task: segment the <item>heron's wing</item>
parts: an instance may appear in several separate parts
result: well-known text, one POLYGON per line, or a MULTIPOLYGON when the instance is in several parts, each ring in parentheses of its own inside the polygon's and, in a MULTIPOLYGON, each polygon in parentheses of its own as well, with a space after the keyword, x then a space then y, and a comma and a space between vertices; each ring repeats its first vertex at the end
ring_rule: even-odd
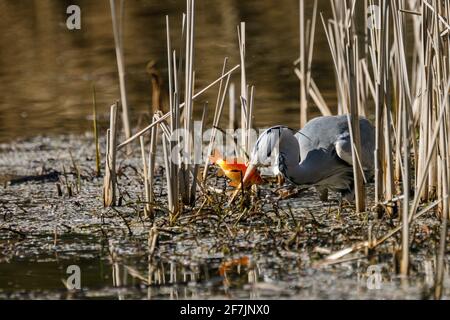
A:
MULTIPOLYGON (((299 141, 301 150, 301 157, 304 158, 309 151, 319 148, 331 149, 335 149, 339 157, 348 164, 352 166, 352 154, 350 137, 348 125, 348 119, 347 115, 318 117, 309 121, 296 137, 299 141)), ((375 130, 371 123, 366 118, 360 118, 361 152, 360 156, 363 167, 367 170, 372 170, 374 165, 374 155, 373 153, 375 145, 375 130)))
POLYGON ((338 136, 336 141, 334 144, 336 152, 336 153, 339 157, 341 159, 351 166, 353 165, 352 151, 351 148, 351 140, 349 132, 346 132, 338 136))
POLYGON ((336 190, 346 190, 350 188, 353 177, 352 172, 352 168, 346 163, 339 158, 334 149, 324 149, 323 148, 309 151, 298 167, 294 168, 287 168, 280 167, 281 171, 289 181, 299 185, 321 185, 329 187, 336 190))
MULTIPOLYGON (((364 126, 361 126, 361 153, 359 156, 360 160, 365 171, 373 171, 374 161, 373 163, 374 156, 373 151, 374 147, 373 138, 372 132, 367 132, 363 130, 364 126)), ((347 131, 338 136, 334 144, 337 156, 341 159, 350 165, 353 165, 352 151, 352 147, 350 133, 347 131)))

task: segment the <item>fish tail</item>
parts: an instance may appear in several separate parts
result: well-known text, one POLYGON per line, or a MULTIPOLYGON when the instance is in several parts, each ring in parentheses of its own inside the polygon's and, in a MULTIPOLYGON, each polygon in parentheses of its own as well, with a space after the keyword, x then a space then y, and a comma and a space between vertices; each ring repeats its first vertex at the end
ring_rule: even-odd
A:
POLYGON ((236 188, 240 185, 240 181, 235 180, 231 180, 233 181, 230 181, 229 185, 232 187, 236 188))
POLYGON ((210 159, 211 163, 216 164, 222 157, 220 153, 217 149, 214 149, 212 154, 213 155, 209 156, 209 161, 210 159))

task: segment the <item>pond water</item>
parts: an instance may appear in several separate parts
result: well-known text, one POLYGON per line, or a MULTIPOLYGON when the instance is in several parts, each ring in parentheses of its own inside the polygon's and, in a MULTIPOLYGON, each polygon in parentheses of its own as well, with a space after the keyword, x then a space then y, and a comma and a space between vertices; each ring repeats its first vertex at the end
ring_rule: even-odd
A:
MULTIPOLYGON (((94 1, 24 0, 24 1, 0 1, 0 39, 2 46, 0 53, 0 82, 2 94, 0 101, 0 142, 7 142, 15 138, 56 133, 81 133, 92 128, 90 119, 92 114, 92 83, 96 86, 98 111, 102 121, 106 123, 108 107, 120 96, 110 12, 109 1, 94 1), (81 30, 68 31, 65 23, 67 18, 66 9, 72 3, 81 7, 81 30)), ((224 57, 229 57, 229 68, 239 63, 237 25, 242 21, 246 21, 247 82, 255 87, 255 126, 282 124, 299 127, 299 83, 294 71, 293 63, 298 57, 298 0, 272 1, 249 0, 245 1, 199 0, 196 4, 195 55, 196 89, 200 89, 214 80, 220 75, 224 57)), ((147 63, 153 60, 164 81, 166 77, 166 53, 165 14, 170 16, 174 49, 179 49, 181 16, 185 9, 185 0, 138 0, 125 2, 123 41, 125 58, 127 91, 133 124, 137 127, 140 116, 148 113, 151 103, 151 82, 146 70, 147 63)), ((335 95, 333 67, 322 25, 318 18, 313 63, 313 75, 327 103, 333 108, 335 104, 335 95)), ((218 88, 214 88, 197 101, 198 112, 205 101, 215 101, 218 88)), ((328 0, 319 0, 319 9, 327 18, 331 15, 328 0)), ((240 75, 238 71, 231 80, 239 87, 240 75)), ((306 1, 306 13, 311 14, 312 1, 306 1)), ((312 114, 317 114, 317 109, 311 108, 312 114)))
MULTIPOLYGON (((426 267, 433 265, 431 260, 422 261, 419 265, 422 272, 406 281, 394 275, 388 265, 380 266, 379 279, 378 274, 367 272, 367 264, 362 261, 350 262, 336 268, 296 270, 288 266, 281 269, 276 261, 270 261, 254 263, 246 256, 234 259, 211 258, 198 263, 160 262, 152 266, 152 275, 150 286, 148 280, 149 265, 144 255, 122 257, 117 263, 111 260, 107 250, 102 250, 99 245, 98 250, 84 251, 77 250, 76 255, 60 248, 74 240, 81 241, 75 234, 70 239, 62 240, 58 250, 50 250, 47 256, 40 254, 37 260, 28 257, 0 264, 0 299, 157 299, 340 299, 428 299, 432 298, 433 270, 426 267), (69 277, 75 273, 68 268, 75 265, 80 271, 80 290, 67 290, 63 283, 66 279, 72 282, 69 277)), ((90 238, 90 243, 95 243, 97 239, 90 238)))
MULTIPOLYGON (((312 267, 309 258, 321 259, 326 254, 313 251, 322 246, 338 251, 344 244, 330 237, 331 231, 318 229, 308 212, 321 213, 338 226, 334 231, 336 238, 347 236, 346 241, 359 241, 366 235, 367 219, 332 215, 316 198, 295 200, 293 218, 305 224, 306 232, 297 234, 295 223, 287 223, 282 230, 270 220, 263 223, 256 217, 253 225, 239 224, 229 217, 228 221, 237 235, 241 228, 254 237, 245 242, 230 240, 234 254, 222 254, 215 242, 223 241, 214 234, 199 238, 202 246, 209 249, 196 260, 178 254, 178 250, 196 253, 196 246, 177 248, 176 239, 152 266, 151 286, 148 282, 147 224, 135 238, 124 236, 122 221, 117 216, 109 221, 120 252, 115 261, 97 224, 106 212, 99 197, 102 181, 92 178, 95 157, 91 136, 77 136, 92 129, 92 87, 94 83, 100 124, 104 127, 107 122, 109 106, 120 97, 109 1, 3 0, 0 4, 0 86, 0 212, 3 219, 0 231, 0 298, 150 298, 154 299, 215 298, 303 298, 307 299, 430 298, 435 263, 429 259, 435 252, 430 236, 423 255, 415 255, 413 276, 406 285, 396 275, 392 254, 379 258, 390 267, 383 270, 381 289, 368 289, 368 261, 361 259, 319 269, 312 267), (72 154, 87 178, 74 197, 56 197, 54 181, 41 184, 26 183, 18 186, 1 186, 9 177, 31 175, 48 170, 64 170, 73 167, 72 154), (82 12, 82 30, 70 31, 66 28, 66 7, 72 4, 80 5, 82 12), (80 266, 82 291, 69 292, 63 284, 70 264, 80 266), (289 240, 291 232, 300 238, 296 247, 278 248, 289 240), (66 138, 45 139, 41 135, 57 136, 60 134, 76 134, 66 138), (16 139, 34 138, 21 144, 4 144, 16 139), (266 230, 277 230, 277 239, 268 238, 266 230), (80 233, 86 225, 97 229, 80 233), (276 248, 263 246, 273 240, 276 248), (359 226, 351 233, 352 221, 359 226)), ((236 26, 242 21, 247 22, 247 77, 249 84, 255 85, 255 127, 283 124, 296 128, 299 124, 299 83, 294 71, 294 62, 298 56, 298 0, 269 1, 253 0, 196 0, 196 92, 220 76, 224 57, 229 57, 229 68, 239 63, 236 26)), ((125 0, 123 41, 126 67, 126 83, 133 127, 141 126, 147 121, 151 103, 151 82, 145 67, 154 60, 165 84, 166 60, 165 16, 170 15, 174 47, 178 49, 181 16, 186 7, 184 0, 125 0)), ((327 42, 318 19, 312 74, 328 105, 334 110, 336 102, 333 68, 327 42)), ((141 160, 136 156, 132 166, 123 168, 132 179, 123 178, 133 196, 142 194, 139 173, 141 160), (131 180, 138 184, 130 188, 131 180)), ((206 100, 215 102, 217 91, 215 87, 198 100, 196 112, 206 100)), ((325 19, 331 15, 328 0, 319 0, 319 9, 325 19)), ((444 299, 449 297, 449 274, 447 266, 444 299)), ((138 225, 140 217, 133 211, 127 219, 138 225)), ((312 1, 306 1, 306 12, 311 13, 312 1)), ((231 80, 239 87, 239 72, 231 80)), ((397 244, 394 238, 390 244, 393 252, 397 244)), ((311 116, 318 114, 316 108, 311 108, 311 116)))
MULTIPOLYGON (((123 205, 113 209, 103 208, 100 195, 103 179, 95 176, 95 149, 90 135, 82 136, 74 135, 48 138, 39 137, 14 144, 0 144, 0 169, 14 177, 30 177, 8 184, 0 174, 0 299, 150 299, 264 298, 339 299, 418 299, 431 297, 436 267, 435 254, 438 243, 439 223, 432 214, 417 223, 414 232, 411 256, 411 275, 406 283, 398 276, 396 255, 399 238, 392 237, 368 259, 364 252, 354 252, 337 264, 317 266, 328 254, 356 244, 365 239, 371 224, 377 237, 381 237, 394 227, 389 220, 374 220, 370 214, 355 214, 350 207, 338 212, 334 194, 329 204, 322 203, 313 189, 300 190, 298 195, 284 200, 277 195, 275 186, 265 186, 260 191, 261 207, 245 214, 237 205, 231 213, 222 196, 213 193, 221 210, 210 208, 186 210, 175 225, 169 224, 167 212, 157 212, 154 222, 142 218, 142 189, 139 151, 121 162, 122 172, 119 185, 125 197, 123 205), (80 268, 80 291, 68 291, 64 284, 74 272, 67 269, 74 265, 80 268), (33 175, 43 170, 58 174, 62 195, 58 195, 55 179, 37 180, 33 175), (155 254, 150 254, 149 233, 152 226, 158 226, 160 234, 155 254), (80 171, 80 182, 73 172, 74 162, 80 171), (72 196, 68 192, 68 186, 72 186, 72 196), (381 285, 373 286, 375 280, 381 285)), ((157 170, 155 193, 158 203, 164 207, 165 189, 161 170, 157 170)), ((448 299, 450 284, 448 255, 446 261, 444 298, 448 299)), ((219 187, 226 183, 222 177, 214 184, 219 187)), ((102 139, 101 147, 103 155, 105 145, 102 139)))

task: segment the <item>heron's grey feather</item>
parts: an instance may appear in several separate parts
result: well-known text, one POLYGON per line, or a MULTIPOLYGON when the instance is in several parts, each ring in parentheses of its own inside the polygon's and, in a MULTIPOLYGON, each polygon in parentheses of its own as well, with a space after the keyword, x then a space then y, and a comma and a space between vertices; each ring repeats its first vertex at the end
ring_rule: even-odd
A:
MULTIPOLYGON (((319 148, 323 148, 328 149, 335 148, 338 143, 339 153, 343 156, 340 158, 352 166, 351 155, 351 140, 348 125, 347 115, 342 115, 338 116, 324 116, 313 119, 307 123, 303 129, 299 131, 296 135, 300 145, 301 155, 303 159, 309 151, 319 148)), ((375 131, 371 123, 367 119, 360 117, 361 153, 362 163, 364 170, 373 170, 374 163, 375 131)))
MULTIPOLYGON (((315 118, 307 123, 304 128, 296 133, 284 126, 277 126, 268 129, 260 136, 252 152, 251 163, 258 166, 269 166, 276 163, 281 173, 292 183, 300 185, 313 185, 336 190, 343 193, 350 193, 353 188, 353 174, 350 135, 348 125, 348 119, 346 115, 340 116, 328 116, 315 118)), ((368 120, 360 117, 361 151, 361 159, 364 170, 372 171, 374 154, 375 138, 375 130, 368 120)))

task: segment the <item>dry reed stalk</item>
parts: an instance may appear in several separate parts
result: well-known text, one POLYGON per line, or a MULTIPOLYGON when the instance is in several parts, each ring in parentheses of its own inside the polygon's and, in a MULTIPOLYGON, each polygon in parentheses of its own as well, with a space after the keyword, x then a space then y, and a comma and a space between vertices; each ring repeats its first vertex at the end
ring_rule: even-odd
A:
POLYGON ((145 152, 145 148, 144 137, 141 136, 140 139, 141 154, 143 166, 144 188, 145 203, 144 210, 144 215, 146 219, 149 215, 150 211, 150 199, 151 201, 150 190, 148 169, 147 162, 145 152))
POLYGON ((110 117, 110 128, 107 133, 107 152, 105 170, 105 174, 103 188, 103 198, 104 206, 107 207, 115 206, 116 202, 116 187, 117 183, 116 172, 116 165, 117 143, 117 111, 119 103, 117 102, 111 106, 110 117))
MULTIPOLYGON (((215 138, 217 130, 221 116, 222 111, 223 103, 221 103, 223 81, 221 80, 219 85, 219 89, 217 97, 216 103, 213 120, 213 125, 211 134, 208 146, 206 157, 203 173, 203 180, 205 181, 207 176, 209 165, 209 157, 211 154, 214 146, 215 138)), ((225 72, 228 58, 225 58, 223 63, 222 76, 225 72)), ((225 87, 223 96, 224 98, 227 92, 227 87, 225 87)), ((228 87, 229 77, 227 77, 227 85, 228 87)))
POLYGON ((240 55, 241 75, 240 102, 241 100, 241 145, 243 150, 248 154, 247 137, 247 130, 246 126, 247 122, 247 116, 248 94, 247 88, 246 69, 245 59, 246 53, 246 36, 245 22, 241 22, 239 27, 237 25, 238 39, 239 51, 240 55))
POLYGON ((382 127, 383 121, 383 114, 385 110, 386 89, 385 85, 388 79, 388 73, 387 69, 388 61, 387 55, 388 49, 388 27, 389 23, 388 19, 389 7, 389 2, 385 0, 379 1, 382 3, 381 20, 381 29, 379 32, 375 32, 373 27, 371 37, 372 42, 371 46, 373 67, 376 81, 375 122, 375 152, 374 156, 375 190, 375 203, 379 203, 383 197, 384 156, 385 156, 383 133, 382 127))
POLYGON ((234 83, 231 83, 229 89, 229 121, 228 128, 232 130, 233 132, 236 128, 235 116, 236 112, 235 95, 235 87, 234 83))
MULTIPOLYGON (((331 116, 332 114, 331 110, 327 104, 313 78, 310 79, 309 95, 314 103, 315 103, 319 110, 323 116, 331 116)), ((294 72, 300 81, 302 77, 300 70, 296 68, 295 67, 294 72)))
MULTIPOLYGON (((351 142, 353 146, 352 151, 353 172, 354 178, 354 184, 356 208, 357 213, 365 211, 365 192, 362 175, 358 165, 356 154, 361 155, 361 149, 360 126, 359 115, 359 111, 357 95, 357 87, 358 85, 356 77, 356 65, 358 60, 357 58, 358 54, 357 37, 355 36, 349 39, 349 43, 347 44, 349 68, 350 92, 350 112, 351 116, 350 120, 351 124, 351 142)), ((354 34, 354 27, 352 23, 352 28, 351 33, 354 34)))
MULTIPOLYGON (((334 63, 338 94, 338 102, 341 107, 339 112, 346 114, 350 114, 350 122, 349 127, 351 135, 353 171, 354 176, 355 190, 356 209, 359 213, 365 210, 365 196, 363 180, 363 176, 359 167, 358 157, 361 153, 360 128, 359 121, 359 111, 361 108, 359 105, 359 88, 360 83, 358 79, 360 71, 358 67, 359 63, 358 42, 355 29, 355 20, 354 15, 355 1, 350 1, 350 5, 347 5, 347 1, 340 1, 330 0, 333 13, 333 20, 329 20, 327 25, 322 14, 321 17, 325 32, 331 52, 334 63)), ((302 79, 302 72, 299 73, 302 79)))
POLYGON ((402 118, 403 124, 402 126, 403 130, 403 152, 404 156, 403 161, 403 175, 402 179, 403 183, 403 190, 404 194, 402 216, 402 256, 400 270, 401 274, 407 276, 409 269, 409 220, 408 222, 409 206, 410 181, 409 174, 410 155, 409 140, 409 128, 408 117, 407 113, 408 111, 406 107, 402 108, 403 114, 402 118))
POLYGON ((445 98, 442 99, 442 103, 440 107, 440 113, 438 118, 433 126, 435 129, 433 135, 430 141, 430 147, 426 158, 425 163, 422 174, 418 177, 415 178, 419 181, 416 188, 416 193, 409 212, 409 220, 410 222, 419 205, 421 192, 427 180, 426 178, 431 161, 436 148, 437 143, 437 138, 440 130, 448 108, 448 93, 450 89, 450 79, 449 79, 445 88, 442 93, 445 98))
POLYGON ((173 131, 174 124, 174 120, 175 122, 173 111, 174 113, 173 98, 173 87, 172 56, 171 40, 170 33, 170 27, 169 18, 166 14, 166 30, 167 52, 168 74, 168 80, 169 88, 168 86, 169 94, 169 107, 172 115, 171 118, 171 127, 173 131))
POLYGON ((308 90, 306 86, 307 79, 306 72, 306 63, 305 59, 306 55, 305 40, 305 23, 304 4, 304 0, 299 0, 299 28, 300 62, 300 72, 301 76, 300 83, 300 128, 303 128, 307 121, 307 110, 308 106, 307 101, 307 94, 308 90))
MULTIPOLYGON (((198 183, 198 178, 199 164, 201 160, 202 154, 202 147, 201 143, 203 135, 203 130, 206 118, 207 110, 207 103, 205 103, 203 110, 201 122, 199 130, 193 133, 197 135, 194 140, 196 141, 200 141, 200 146, 194 146, 194 163, 192 174, 192 182, 190 198, 190 202, 191 206, 195 206, 197 185, 198 183)), ((226 93, 226 90, 223 92, 226 93)))
MULTIPOLYGON (((321 262, 317 263, 317 265, 322 265, 326 264, 331 260, 336 260, 356 251, 361 250, 367 248, 374 249, 401 231, 403 227, 403 223, 387 233, 377 240, 373 238, 371 242, 367 241, 362 241, 355 244, 350 247, 347 247, 329 255, 321 262)), ((425 214, 439 205, 443 200, 437 200, 429 205, 414 216, 411 222, 415 221, 425 214)))
POLYGON ((190 201, 190 193, 189 174, 191 170, 191 162, 193 143, 193 130, 192 126, 193 106, 193 101, 192 97, 194 88, 193 84, 194 80, 194 71, 193 67, 194 61, 194 18, 195 20, 194 0, 187 0, 187 20, 186 27, 187 25, 185 55, 185 103, 186 105, 184 111, 184 125, 185 133, 189 137, 185 137, 184 156, 185 156, 183 160, 184 166, 185 184, 184 188, 187 192, 183 194, 183 202, 188 205, 190 201))
POLYGON ((101 177, 101 160, 100 153, 99 138, 98 129, 97 116, 96 95, 96 91, 94 83, 92 87, 93 93, 92 92, 93 106, 93 130, 95 143, 96 167, 96 173, 97 177, 101 177))
POLYGON ((120 92, 121 96, 122 118, 124 131, 126 139, 129 139, 131 136, 131 130, 130 125, 126 91, 125 78, 125 71, 123 51, 122 42, 120 35, 121 34, 122 24, 118 24, 116 11, 115 0, 110 0, 110 5, 115 45, 116 56, 119 76, 120 92))
POLYGON ((395 45, 393 51, 396 63, 395 71, 399 73, 397 75, 398 79, 396 89, 396 95, 398 103, 399 121, 402 133, 397 142, 400 147, 401 144, 401 152, 403 153, 402 172, 403 197, 402 212, 402 255, 400 267, 400 273, 407 277, 409 270, 409 219, 408 221, 411 178, 410 171, 410 157, 411 153, 409 132, 410 132, 411 105, 410 86, 409 87, 408 71, 406 67, 406 59, 405 50, 403 42, 404 37, 403 30, 404 25, 403 16, 398 10, 397 5, 394 1, 392 4, 392 16, 394 28, 394 41, 395 45))
MULTIPOLYGON (((382 154, 382 163, 383 167, 382 172, 383 183, 382 192, 383 201, 391 201, 396 196, 395 183, 395 166, 393 154, 394 148, 399 147, 395 150, 399 151, 399 156, 398 160, 401 164, 400 157, 401 125, 398 126, 398 139, 395 141, 396 133, 396 124, 393 119, 393 114, 399 111, 395 109, 399 106, 392 102, 394 93, 392 91, 394 88, 393 83, 397 84, 394 80, 398 78, 393 74, 391 78, 389 76, 389 72, 386 71, 384 83, 385 88, 382 117, 383 124, 382 133, 384 139, 381 144, 383 148, 382 154)), ((397 206, 385 207, 385 212, 392 217, 397 206)), ((390 32, 388 23, 385 43, 388 48, 389 36, 390 32)), ((386 56, 386 62, 387 64, 390 58, 386 56)), ((391 58, 393 55, 395 51, 391 50, 391 58)), ((400 120, 397 124, 402 124, 400 120)))
POLYGON ((255 87, 251 85, 250 94, 250 101, 248 110, 247 125, 246 123, 247 133, 247 139, 248 153, 247 151, 248 154, 253 146, 253 136, 251 133, 252 128, 253 124, 253 119, 254 99, 254 91, 255 87))
MULTIPOLYGON (((161 137, 161 142, 163 147, 164 163, 166 179, 166 186, 168 197, 168 209, 171 215, 175 213, 174 199, 173 196, 173 189, 171 175, 171 170, 170 151, 169 151, 167 146, 170 142, 171 141, 167 141, 167 137, 163 134, 161 137)), ((163 123, 163 121, 160 125, 160 127, 163 123)))
MULTIPOLYGON (((175 147, 177 141, 170 138, 179 127, 179 105, 177 96, 179 87, 177 74, 178 72, 176 62, 176 52, 172 51, 170 29, 169 17, 166 15, 166 27, 167 55, 169 87, 169 104, 171 117, 170 118, 170 137, 169 141, 170 145, 170 155, 171 159, 170 163, 171 183, 171 193, 173 208, 173 212, 177 213, 179 209, 178 203, 179 187, 178 175, 180 170, 173 158, 172 151, 175 147)), ((184 37, 184 16, 183 14, 182 29, 182 41, 184 37)))
MULTIPOLYGON (((137 139, 148 131, 153 127, 160 123, 160 122, 165 120, 171 116, 171 112, 169 112, 160 117, 158 121, 154 121, 149 125, 140 131, 135 134, 131 137, 120 144, 118 145, 118 149, 120 149, 137 139)), ((220 82, 220 80, 226 77, 240 67, 240 65, 237 65, 231 69, 222 76, 217 79, 201 90, 191 97, 194 100, 200 96, 209 89, 215 85, 220 82)), ((179 104, 179 109, 182 109, 185 105, 184 101, 183 103, 179 104)))
POLYGON ((305 5, 304 0, 299 0, 299 58, 294 63, 294 65, 299 64, 299 67, 294 70, 300 81, 300 127, 304 126, 308 120, 308 106, 310 96, 319 108, 323 115, 330 115, 329 110, 311 76, 311 70, 314 47, 316 25, 317 13, 317 0, 314 1, 313 7, 312 18, 306 21, 306 29, 305 26, 305 5))
MULTIPOLYGON (((444 215, 441 226, 440 241, 438 254, 437 261, 436 275, 435 282, 435 288, 434 297, 438 300, 442 298, 443 290, 444 275, 445 267, 444 261, 446 257, 445 250, 446 252, 446 240, 448 232, 448 217, 445 213, 444 215)), ((447 207, 448 210, 448 204, 447 207)))
MULTIPOLYGON (((393 152, 392 147, 392 141, 391 137, 393 134, 393 127, 391 115, 391 109, 390 111, 387 105, 385 109, 387 111, 383 113, 384 140, 383 142, 384 148, 385 161, 384 159, 385 166, 384 171, 384 201, 390 201, 394 198, 395 192, 394 162, 392 156, 393 152)), ((394 212, 393 207, 387 207, 386 212, 391 216, 394 212)))
POLYGON ((156 126, 151 129, 150 140, 150 144, 148 160, 148 183, 149 187, 148 210, 148 214, 153 217, 153 211, 154 195, 153 191, 154 187, 154 178, 156 162, 156 153, 157 143, 158 127, 156 126))
MULTIPOLYGON (((345 94, 345 84, 347 83, 346 76, 348 74, 346 70, 342 70, 342 58, 340 54, 336 48, 336 44, 334 41, 335 35, 334 37, 333 32, 332 25, 336 25, 337 23, 330 20, 328 24, 326 24, 321 12, 321 18, 324 28, 328 43, 329 44, 335 70, 336 83, 338 100, 338 114, 343 114, 348 113, 347 98, 345 94)), ((338 46, 342 45, 339 41, 338 46)))
MULTIPOLYGON (((448 197, 443 202, 443 213, 442 217, 440 238, 439 249, 437 259, 436 275, 435 284, 435 290, 434 294, 436 299, 442 299, 443 287, 444 274, 445 266, 444 262, 446 255, 446 243, 448 232, 449 201, 448 197)), ((447 167, 448 167, 447 163, 448 157, 445 155, 443 155, 442 160, 443 176, 442 174, 443 190, 444 194, 448 195, 448 189, 449 183, 447 167)), ((441 142, 444 142, 445 137, 444 130, 441 130, 442 137, 441 142)), ((448 147, 448 139, 446 139, 446 147, 448 147)), ((442 147, 444 147, 444 143, 443 143, 442 147)))
POLYGON ((449 94, 445 95, 445 90, 442 84, 450 82, 449 76, 450 70, 450 61, 449 57, 450 51, 450 44, 447 40, 447 47, 439 39, 446 33, 441 33, 439 28, 448 27, 448 25, 439 18, 443 17, 450 18, 450 4, 440 5, 438 1, 434 1, 434 8, 430 8, 434 15, 435 22, 433 32, 434 37, 433 41, 434 45, 436 70, 434 74, 442 92, 443 90, 443 95, 437 94, 436 99, 441 107, 445 104, 445 110, 444 121, 442 127, 439 131, 439 154, 438 159, 440 167, 440 187, 438 191, 439 197, 444 200, 440 209, 441 215, 441 227, 439 248, 437 256, 437 261, 434 294, 435 299, 441 299, 443 295, 446 251, 448 231, 448 219, 450 215, 450 202, 448 197, 450 181, 449 177, 450 173, 450 163, 448 151, 450 146, 449 134, 450 128, 450 116, 447 110, 450 103, 449 94))

